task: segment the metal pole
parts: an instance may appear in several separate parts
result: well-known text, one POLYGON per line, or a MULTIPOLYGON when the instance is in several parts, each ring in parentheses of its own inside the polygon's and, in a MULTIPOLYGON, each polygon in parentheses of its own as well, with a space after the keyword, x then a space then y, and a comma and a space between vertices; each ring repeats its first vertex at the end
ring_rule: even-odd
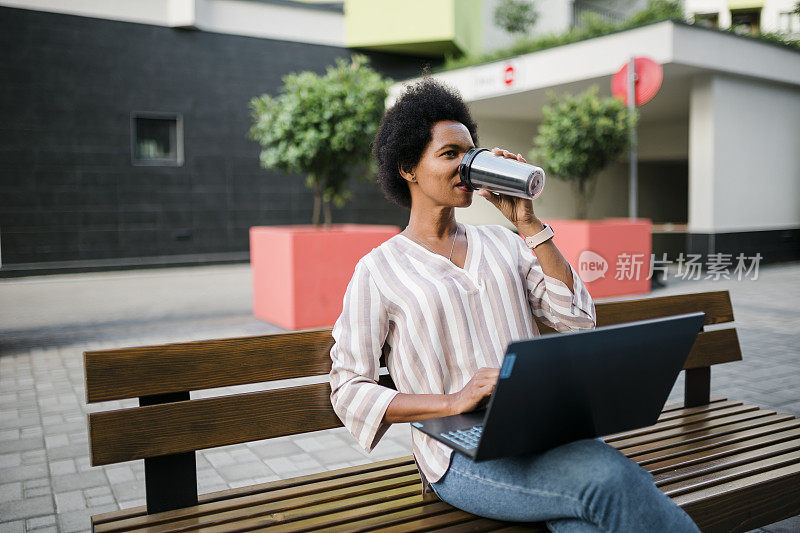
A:
MULTIPOLYGON (((629 166, 629 218, 633 219, 637 218, 638 181, 637 166, 637 133, 636 128, 632 120, 630 122, 630 143, 629 166)), ((636 78, 634 57, 631 57, 628 68, 628 108, 632 118, 636 110, 635 86, 636 78)))

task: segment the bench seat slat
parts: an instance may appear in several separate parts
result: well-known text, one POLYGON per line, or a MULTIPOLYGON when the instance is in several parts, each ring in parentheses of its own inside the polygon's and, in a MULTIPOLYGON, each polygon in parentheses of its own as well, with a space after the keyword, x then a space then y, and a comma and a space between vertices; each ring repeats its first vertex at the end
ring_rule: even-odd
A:
MULTIPOLYGON (((442 527, 453 527, 462 526, 461 531, 471 531, 470 525, 475 519, 475 515, 458 510, 451 507, 451 511, 433 516, 421 518, 400 524, 387 527, 382 527, 376 530, 385 533, 409 533, 426 532, 434 530, 438 530, 442 527)), ((498 522, 498 526, 503 523, 498 522)))
POLYGON ((672 417, 666 420, 660 421, 653 425, 648 427, 613 436, 603 437, 607 443, 616 442, 625 443, 636 439, 640 437, 647 437, 653 434, 688 425, 729 417, 735 415, 748 413, 759 410, 758 406, 746 405, 734 405, 718 409, 710 409, 697 413, 689 413, 685 415, 672 417))
POLYGON ((777 442, 783 440, 790 440, 793 436, 784 434, 786 429, 781 426, 780 418, 776 418, 766 424, 761 424, 753 430, 753 422, 737 425, 732 429, 727 427, 723 433, 711 433, 703 438, 674 438, 670 444, 665 446, 657 442, 639 448, 635 454, 623 449, 619 451, 647 470, 656 473, 663 471, 671 471, 677 468, 705 460, 705 456, 715 454, 733 453, 748 445, 747 441, 751 439, 762 439, 771 438, 770 442, 777 442))
POLYGON ((321 482, 343 486, 360 483, 370 479, 379 479, 387 475, 404 475, 410 472, 416 472, 417 468, 412 455, 369 463, 287 479, 276 480, 240 488, 228 489, 207 494, 199 498, 201 503, 209 502, 225 501, 233 497, 253 496, 281 489, 294 489, 298 491, 318 490, 314 488, 321 482))
POLYGON ((669 428, 609 443, 620 449, 632 450, 639 446, 652 443, 664 444, 672 437, 679 437, 683 440, 713 434, 716 428, 733 424, 766 417, 776 414, 774 412, 756 409, 748 410, 716 418, 691 422, 684 425, 678 424, 669 428))
MULTIPOLYGON (((460 533, 463 531, 487 532, 508 531, 510 527, 518 527, 518 524, 507 522, 501 522, 485 518, 478 518, 473 521, 452 526, 436 529, 436 533, 460 533)), ((524 527, 526 528, 520 530, 528 532, 545 533, 549 531, 544 524, 531 524, 524 527)))
MULTIPOLYGON (((198 495, 199 504, 209 504, 215 502, 227 502, 233 499, 273 491, 295 488, 299 490, 304 489, 303 485, 338 480, 343 484, 361 482, 372 474, 381 471, 397 471, 395 467, 406 467, 410 465, 412 470, 416 472, 416 466, 412 456, 394 458, 335 470, 309 474, 288 479, 281 479, 245 487, 224 490, 198 495)), ((92 523, 96 525, 147 516, 145 505, 92 516, 92 523)), ((182 509, 159 514, 158 516, 181 516, 181 512, 191 514, 195 511, 182 509)), ((406 473, 411 470, 400 468, 399 472, 406 473)))
MULTIPOLYGON (((455 509, 448 504, 437 499, 435 503, 430 503, 378 516, 362 519, 358 519, 336 527, 339 533, 357 533, 365 531, 373 531, 376 527, 380 531, 390 531, 397 528, 403 531, 406 524, 418 518, 451 512, 455 509)), ((464 522, 459 522, 460 527, 464 527, 466 522, 473 523, 484 519, 468 514, 464 522)), ((501 523, 489 520, 491 527, 497 527, 501 523)), ((462 531, 472 531, 475 529, 458 529, 462 531)))
POLYGON ((632 453, 622 450, 624 454, 641 465, 646 465, 650 463, 680 456, 688 451, 693 452, 703 449, 712 448, 720 444, 728 444, 740 442, 754 436, 761 436, 780 432, 784 430, 800 427, 800 421, 787 415, 773 415, 751 421, 727 426, 724 431, 699 438, 675 438, 669 446, 657 445, 650 449, 643 450, 644 453, 632 453))
MULTIPOLYGON (((269 530, 275 533, 292 533, 296 531, 312 531, 322 529, 341 531, 356 531, 383 525, 387 528, 416 519, 424 518, 454 511, 453 507, 446 503, 439 500, 426 500, 419 494, 380 504, 354 508, 339 512, 328 514, 289 524, 269 530)), ((456 510, 466 521, 474 516, 463 511, 456 510)))
POLYGON ((800 439, 800 428, 796 428, 747 439, 730 444, 726 444, 677 457, 673 457, 662 461, 651 462, 642 466, 652 474, 657 482, 668 477, 672 477, 679 474, 680 469, 705 468, 697 465, 713 465, 715 461, 726 461, 728 457, 751 452, 755 457, 762 453, 766 453, 776 445, 789 443, 787 449, 791 449, 800 439))
MULTIPOLYGON (((626 432, 604 436, 603 438, 608 444, 624 446, 631 446, 637 443, 625 442, 634 439, 640 439, 649 435, 661 429, 668 429, 671 427, 679 427, 683 425, 688 425, 688 422, 682 424, 681 421, 686 420, 687 416, 696 417, 694 421, 713 420, 721 417, 713 416, 718 413, 723 409, 729 409, 732 407, 748 407, 739 402, 732 402, 732 406, 724 406, 719 409, 708 409, 699 413, 690 413, 686 416, 680 416, 668 419, 663 422, 660 421, 652 426, 633 430, 626 432), (696 418, 699 415, 704 415, 709 418, 696 418), (654 426, 658 426, 657 430, 651 430, 654 426), (671 424, 668 428, 666 424, 671 424)), ((753 412, 752 408, 743 412, 753 412)), ((729 411, 728 415, 732 414, 729 411)))
POLYGON ((668 496, 672 497, 691 492, 710 486, 720 484, 751 475, 792 465, 800 464, 800 452, 793 451, 764 459, 748 462, 702 475, 683 480, 665 484, 660 487, 668 496))
POLYGON ((333 501, 313 502, 302 508, 292 509, 279 513, 279 522, 269 520, 264 517, 250 517, 243 515, 236 522, 226 526, 197 528, 204 533, 213 533, 232 530, 245 531, 267 527, 276 533, 285 532, 305 531, 322 528, 334 528, 362 517, 380 517, 388 513, 420 505, 442 503, 423 498, 416 486, 409 485, 404 487, 387 489, 377 489, 368 494, 339 498, 333 501))
POLYGON ((389 501, 399 498, 419 496, 419 476, 415 473, 380 481, 363 484, 363 488, 357 486, 338 488, 325 492, 276 499, 271 497, 263 502, 249 500, 247 505, 217 512, 206 512, 203 505, 195 507, 199 511, 190 516, 157 524, 145 523, 139 525, 127 524, 125 531, 147 531, 151 533, 160 533, 188 528, 192 529, 227 530, 243 527, 243 522, 249 522, 264 527, 292 523, 310 516, 328 511, 382 501, 389 501))
MULTIPOLYGON (((416 467, 413 462, 409 465, 403 465, 365 472, 359 472, 350 476, 337 476, 298 486, 278 488, 211 501, 197 506, 183 508, 152 515, 141 515, 113 522, 114 530, 124 528, 138 528, 146 526, 156 526, 163 523, 190 519, 196 521, 205 516, 261 505, 271 505, 293 499, 325 496, 333 491, 343 491, 342 494, 360 494, 364 485, 372 488, 384 486, 394 487, 399 479, 408 482, 411 475, 411 481, 420 482, 416 467)), ((97 531, 103 531, 104 522, 97 531)))
MULTIPOLYGON (((669 409, 665 408, 657 419, 657 423, 669 420, 672 420, 687 416, 720 410, 743 405, 743 402, 737 401, 729 401, 723 398, 717 398, 708 404, 700 406, 688 408, 684 408, 681 404, 672 404, 676 407, 669 409)), ((646 427, 607 435, 604 438, 608 439, 635 434, 647 429, 646 427)))
MULTIPOLYGON (((670 412, 664 412, 658 417, 658 422, 662 422, 705 412, 718 411, 721 409, 743 405, 743 402, 731 401, 724 401, 701 406, 681 409, 670 412)), ((611 435, 615 437, 634 433, 641 430, 632 430, 632 431, 611 435)))
POLYGON ((800 435, 797 428, 793 430, 781 431, 762 436, 747 436, 747 430, 740 430, 737 441, 731 444, 724 441, 714 443, 702 442, 696 442, 688 446, 681 446, 681 451, 676 453, 676 448, 662 448, 655 452, 661 458, 644 462, 637 461, 640 466, 654 475, 657 484, 667 479, 673 480, 680 476, 700 474, 709 469, 718 468, 722 465, 737 461, 741 457, 759 456, 762 450, 774 445, 785 445, 791 450, 792 442, 800 440, 800 435))
POLYGON ((800 451, 800 437, 795 439, 777 443, 769 446, 760 446, 755 449, 727 455, 723 457, 712 457, 714 450, 709 450, 704 457, 702 463, 698 462, 690 465, 672 467, 669 471, 654 474, 655 483, 659 486, 667 482, 671 484, 697 476, 710 474, 723 469, 771 458, 784 454, 800 451))

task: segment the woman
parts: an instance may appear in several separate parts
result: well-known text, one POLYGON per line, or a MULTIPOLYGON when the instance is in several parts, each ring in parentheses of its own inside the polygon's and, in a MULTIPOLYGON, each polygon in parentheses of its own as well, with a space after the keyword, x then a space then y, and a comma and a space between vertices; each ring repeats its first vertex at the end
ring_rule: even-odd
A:
MULTIPOLYGON (((371 251, 358 262, 344 298, 343 310, 333 329, 331 403, 343 423, 366 451, 371 451, 392 423, 410 422, 466 412, 484 406, 492 392, 508 342, 540 335, 534 317, 561 332, 595 327, 595 306, 585 286, 558 250, 534 212, 531 200, 479 191, 526 237, 537 236, 534 249, 528 248, 523 239, 499 225, 473 226, 456 222, 453 208, 470 206, 473 192, 460 185, 458 166, 463 154, 477 143, 477 128, 459 94, 427 77, 408 88, 384 117, 373 146, 381 186, 388 199, 410 210, 409 224, 402 232, 371 251), (381 352, 398 391, 377 384, 381 352)), ((579 440, 542 453, 475 462, 412 427, 412 448, 425 488, 430 485, 441 500, 476 515, 510 521, 546 521, 552 531, 698 531, 690 518, 654 485, 651 475, 600 439, 579 440)), ((495 155, 524 161, 523 157, 495 148, 495 155)))

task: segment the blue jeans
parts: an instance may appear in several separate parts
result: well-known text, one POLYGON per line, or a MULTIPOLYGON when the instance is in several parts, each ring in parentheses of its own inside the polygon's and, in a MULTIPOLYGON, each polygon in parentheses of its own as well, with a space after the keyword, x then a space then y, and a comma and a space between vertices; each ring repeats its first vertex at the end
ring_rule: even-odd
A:
POLYGON ((652 475, 600 439, 585 439, 560 446, 542 453, 475 462, 458 452, 453 452, 450 467, 443 477, 431 486, 440 499, 457 508, 482 517, 506 521, 525 522, 544 521, 552 532, 699 532, 698 528, 687 514, 655 486, 652 475))

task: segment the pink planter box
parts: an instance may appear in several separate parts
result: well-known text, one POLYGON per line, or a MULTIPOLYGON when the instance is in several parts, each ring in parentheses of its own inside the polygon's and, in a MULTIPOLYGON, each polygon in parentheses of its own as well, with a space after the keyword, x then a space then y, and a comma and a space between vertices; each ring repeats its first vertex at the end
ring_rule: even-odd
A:
POLYGON ((253 312, 257 318, 290 330, 332 326, 341 313, 344 294, 357 262, 373 248, 400 232, 398 226, 378 225, 338 224, 326 229, 308 225, 251 227, 250 232, 250 252, 253 281, 253 312))
POLYGON ((576 271, 584 282, 593 298, 601 298, 624 295, 649 293, 652 284, 649 278, 652 246, 652 222, 648 219, 607 218, 602 220, 585 220, 551 219, 544 221, 552 226, 555 232, 554 242, 563 255, 576 271))

